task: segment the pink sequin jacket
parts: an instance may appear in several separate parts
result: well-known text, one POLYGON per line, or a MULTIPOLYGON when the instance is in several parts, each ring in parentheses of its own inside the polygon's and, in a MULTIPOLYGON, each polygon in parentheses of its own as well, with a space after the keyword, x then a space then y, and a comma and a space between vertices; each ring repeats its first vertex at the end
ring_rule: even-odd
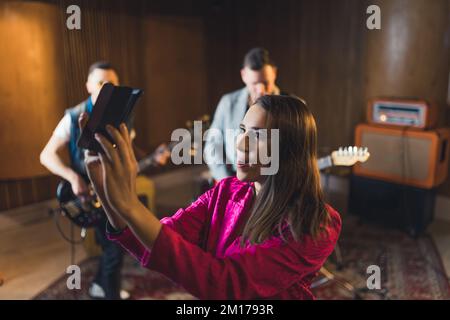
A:
POLYGON ((289 237, 286 243, 279 236, 274 236, 257 245, 240 246, 240 233, 246 220, 254 196, 252 183, 242 182, 233 176, 222 180, 213 188, 206 192, 187 208, 178 210, 173 216, 161 219, 162 229, 150 251, 134 235, 128 227, 119 233, 108 232, 108 238, 119 243, 145 267, 158 271, 182 286, 189 292, 200 299, 314 299, 309 285, 327 258, 333 251, 341 229, 341 220, 339 214, 328 204, 327 209, 331 218, 331 222, 319 238, 314 241, 310 236, 303 236, 300 242, 289 237))

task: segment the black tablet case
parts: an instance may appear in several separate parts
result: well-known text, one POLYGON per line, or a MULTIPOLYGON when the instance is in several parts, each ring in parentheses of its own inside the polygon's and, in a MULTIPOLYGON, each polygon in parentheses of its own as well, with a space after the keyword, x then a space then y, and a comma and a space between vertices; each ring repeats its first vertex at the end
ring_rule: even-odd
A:
POLYGON ((130 116, 137 101, 144 91, 128 87, 119 86, 115 86, 109 83, 103 85, 95 104, 91 115, 77 142, 77 146, 80 148, 86 149, 97 152, 103 152, 102 148, 93 135, 96 133, 100 133, 113 142, 106 129, 106 125, 109 124, 117 128, 118 128, 121 123, 127 123, 130 116))

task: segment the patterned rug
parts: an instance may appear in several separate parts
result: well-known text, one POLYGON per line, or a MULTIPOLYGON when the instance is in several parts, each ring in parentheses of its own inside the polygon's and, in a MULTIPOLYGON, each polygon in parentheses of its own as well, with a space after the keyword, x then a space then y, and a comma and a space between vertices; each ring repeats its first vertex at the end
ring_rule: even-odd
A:
MULTIPOLYGON (((335 279, 319 286, 313 290, 318 299, 450 299, 450 286, 439 255, 431 238, 427 236, 414 239, 400 231, 372 225, 360 224, 356 218, 351 216, 345 218, 343 231, 339 242, 342 258, 341 269, 337 269, 334 257, 330 258, 325 267, 334 274, 335 279), (366 268, 371 265, 377 265, 380 269, 381 290, 368 290, 366 283, 369 275, 366 268)), ((123 271, 123 288, 131 292, 131 299, 196 299, 166 277, 155 272, 141 268, 132 258, 126 256, 123 271)), ((80 265, 82 273, 81 290, 68 290, 66 286, 67 275, 64 275, 35 297, 35 299, 88 299, 87 289, 91 280, 95 274, 97 266, 97 258, 90 258, 80 265)))

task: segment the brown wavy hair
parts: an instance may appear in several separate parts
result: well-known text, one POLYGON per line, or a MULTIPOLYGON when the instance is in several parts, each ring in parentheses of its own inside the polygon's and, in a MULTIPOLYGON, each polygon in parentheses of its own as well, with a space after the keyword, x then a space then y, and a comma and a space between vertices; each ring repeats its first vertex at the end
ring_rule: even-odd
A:
POLYGON ((279 129, 279 171, 274 175, 265 176, 264 182, 254 201, 251 213, 243 231, 242 244, 247 240, 251 243, 260 243, 274 235, 279 235, 286 241, 286 226, 296 241, 300 240, 303 235, 311 235, 315 240, 329 221, 329 217, 325 205, 324 197, 320 183, 320 175, 317 163, 317 130, 314 118, 303 100, 292 96, 268 95, 259 98, 254 104, 260 106, 266 110, 267 114, 266 128, 271 129, 279 129))

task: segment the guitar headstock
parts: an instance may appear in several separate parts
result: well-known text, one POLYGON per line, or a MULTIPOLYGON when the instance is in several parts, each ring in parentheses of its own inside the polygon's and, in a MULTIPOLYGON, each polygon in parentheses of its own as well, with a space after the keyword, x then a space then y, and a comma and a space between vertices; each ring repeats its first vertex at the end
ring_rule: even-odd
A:
POLYGON ((347 146, 349 147, 341 147, 337 150, 332 152, 331 156, 333 165, 338 166, 352 166, 358 162, 364 163, 369 159, 370 155, 367 147, 347 146))
POLYGON ((151 154, 145 157, 138 162, 138 171, 141 172, 148 169, 149 167, 159 165, 163 165, 168 162, 165 159, 170 157, 170 154, 173 148, 180 143, 189 144, 190 149, 189 153, 193 157, 199 148, 196 142, 193 138, 195 129, 195 122, 200 122, 201 126, 202 134, 209 128, 210 124, 210 116, 207 114, 205 114, 195 120, 191 120, 186 122, 186 127, 187 131, 176 141, 172 141, 167 144, 162 144, 151 154))

